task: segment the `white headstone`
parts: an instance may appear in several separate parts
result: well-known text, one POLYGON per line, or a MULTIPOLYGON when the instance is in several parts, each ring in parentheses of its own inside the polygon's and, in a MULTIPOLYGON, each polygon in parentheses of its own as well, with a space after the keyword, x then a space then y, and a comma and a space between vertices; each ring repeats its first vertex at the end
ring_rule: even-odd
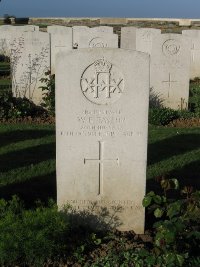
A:
POLYGON ((79 40, 79 35, 84 33, 88 33, 90 30, 90 28, 86 26, 74 26, 72 27, 73 39, 73 46, 74 48, 78 48, 79 40))
POLYGON ((39 26, 31 25, 25 25, 23 26, 13 26, 9 28, 11 31, 16 32, 16 31, 19 32, 30 32, 39 31, 39 26))
POLYGON ((191 38, 191 59, 190 74, 190 78, 193 79, 196 77, 200 77, 200 30, 184 30, 183 29, 182 34, 191 38))
POLYGON ((57 159, 57 201, 60 208, 68 203, 78 212, 87 210, 96 214, 104 207, 111 217, 113 213, 118 217, 121 224, 116 223, 118 230, 133 230, 138 234, 144 232, 144 209, 142 205, 142 200, 145 194, 146 178, 147 143, 149 86, 149 56, 144 53, 129 50, 102 48, 76 50, 66 53, 62 52, 57 56, 56 69, 56 117, 57 159))
POLYGON ((121 48, 127 49, 131 49, 139 51, 144 52, 151 54, 152 47, 152 43, 155 38, 159 35, 161 34, 161 30, 157 29, 149 28, 143 28, 127 27, 123 27, 121 30, 121 48))
POLYGON ((72 29, 71 27, 59 26, 48 26, 48 27, 47 31, 50 33, 51 41, 51 73, 54 74, 55 74, 55 63, 56 55, 58 52, 70 50, 72 49, 72 29))
POLYGON ((99 47, 103 47, 118 48, 118 36, 117 34, 113 34, 113 28, 111 27, 103 26, 91 28, 83 26, 74 26, 73 29, 73 47, 76 48, 82 48, 99 47))
POLYGON ((79 35, 79 39, 78 48, 95 48, 93 47, 100 48, 104 48, 102 47, 109 48, 118 48, 118 36, 117 34, 98 32, 90 32, 88 33, 84 33, 79 35))
POLYGON ((153 43, 153 46, 151 54, 150 83, 153 93, 158 95, 163 105, 170 108, 177 109, 187 109, 188 104, 189 90, 189 81, 190 59, 190 39, 186 37, 179 34, 161 34, 160 36, 158 35, 153 43))
POLYGON ((136 50, 136 32, 137 28, 135 27, 122 27, 121 30, 121 43, 120 47, 124 49, 129 49, 136 50))
POLYGON ((99 27, 95 27, 91 28, 91 30, 96 32, 97 30, 98 32, 111 33, 112 35, 113 31, 113 27, 107 26, 97 26, 99 27))
POLYGON ((21 36, 17 38, 13 38, 11 44, 11 59, 12 81, 12 89, 14 96, 19 97, 25 97, 33 101, 34 103, 39 104, 42 102, 42 95, 43 93, 41 88, 38 87, 45 84, 40 83, 40 79, 45 77, 45 72, 50 70, 50 39, 48 33, 38 32, 24 32, 21 36))
POLYGON ((138 51, 145 52, 149 54, 151 54, 152 48, 152 44, 155 39, 161 34, 161 30, 157 29, 147 28, 138 28, 136 31, 136 50, 138 51))

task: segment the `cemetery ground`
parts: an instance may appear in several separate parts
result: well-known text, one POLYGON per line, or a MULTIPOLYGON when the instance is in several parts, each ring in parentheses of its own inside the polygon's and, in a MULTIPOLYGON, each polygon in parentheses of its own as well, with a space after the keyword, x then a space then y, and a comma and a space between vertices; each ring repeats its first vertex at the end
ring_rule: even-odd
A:
MULTIPOLYGON (((9 264, 3 266, 14 266, 17 262, 18 266, 22 266, 20 260, 28 266, 43 266, 43 262, 47 261, 46 266, 173 266, 199 266, 199 259, 193 250, 195 257, 191 264, 184 265, 181 253, 173 253, 173 245, 169 242, 167 250, 168 263, 164 265, 159 264, 159 252, 155 252, 156 258, 147 251, 153 250, 152 231, 153 216, 146 213, 146 230, 145 235, 138 236, 131 232, 122 233, 110 230, 103 233, 82 227, 70 224, 70 220, 67 216, 63 217, 58 215, 57 209, 54 205, 48 206, 48 199, 56 200, 55 133, 55 125, 20 123, 2 123, 0 127, 0 164, 1 168, 0 177, 0 196, 8 201, 15 195, 22 199, 25 207, 22 213, 19 202, 15 199, 7 203, 0 202, 0 227, 2 232, 0 239, 0 259, 7 260, 9 264), (42 207, 34 203, 40 199, 43 203, 42 207), (66 240, 60 239, 63 234, 66 240), (22 260, 16 254, 21 254, 22 260), (19 225, 23 224, 23 230, 19 225), (6 243, 4 238, 7 234, 6 243), (55 235, 49 234, 53 231, 55 235), (21 222, 20 216, 24 219, 21 222), (40 247, 39 251, 35 246, 40 247), (9 258, 6 252, 10 254, 9 258), (62 250, 66 250, 64 254, 62 250)), ((163 177, 168 178, 175 178, 179 180, 181 189, 186 185, 195 189, 200 189, 200 128, 196 127, 184 128, 156 126, 149 126, 148 162, 147 175, 147 192, 154 191, 162 195, 160 185, 155 180, 163 177)), ((199 210, 199 202, 195 209, 199 210)))
MULTIPOLYGON (((1 63, 0 69, 8 71, 2 75, 0 80, 1 96, 0 96, 1 104, 7 101, 4 109, 0 108, 0 199, 0 260, 1 266, 94 266, 100 266, 173 267, 181 266, 194 267, 200 267, 199 246, 200 232, 199 228, 200 204, 200 173, 200 133, 199 120, 199 108, 199 93, 195 94, 195 90, 199 91, 199 80, 191 84, 190 104, 192 112, 178 112, 168 109, 150 110, 151 116, 150 121, 160 126, 149 124, 147 176, 147 194, 142 203, 146 208, 146 230, 144 235, 136 235, 131 231, 122 233, 112 229, 111 224, 113 220, 117 220, 117 214, 111 214, 106 210, 102 210, 101 216, 95 219, 98 226, 96 230, 88 227, 87 221, 93 219, 90 213, 71 214, 69 206, 62 212, 58 211, 56 204, 56 164, 55 160, 56 150, 54 117, 41 113, 25 101, 15 101, 11 98, 1 98, 10 87, 2 87, 6 84, 10 84, 8 63, 1 63), (79 224, 80 217, 83 224, 79 224)), ((56 104, 47 97, 47 103, 56 104)))

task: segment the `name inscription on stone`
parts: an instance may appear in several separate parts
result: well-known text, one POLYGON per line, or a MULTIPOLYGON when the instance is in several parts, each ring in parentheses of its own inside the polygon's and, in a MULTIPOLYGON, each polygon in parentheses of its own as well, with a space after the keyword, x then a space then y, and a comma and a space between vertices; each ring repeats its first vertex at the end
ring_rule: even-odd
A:
POLYGON ((77 124, 78 126, 76 130, 74 129, 70 129, 67 131, 63 131, 62 130, 61 135, 74 137, 79 136, 93 136, 102 137, 109 136, 134 137, 135 135, 140 136, 142 132, 135 132, 127 127, 127 119, 122 110, 112 110, 106 109, 108 110, 83 110, 81 115, 76 117, 77 124))

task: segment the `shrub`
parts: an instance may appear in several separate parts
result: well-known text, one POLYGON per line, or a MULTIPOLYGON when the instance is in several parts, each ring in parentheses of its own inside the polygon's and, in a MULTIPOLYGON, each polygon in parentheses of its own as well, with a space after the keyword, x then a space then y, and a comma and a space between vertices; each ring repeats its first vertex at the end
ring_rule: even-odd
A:
POLYGON ((199 225, 200 217, 200 191, 193 192, 192 187, 186 186, 180 191, 177 179, 169 179, 161 178, 161 186, 164 191, 164 195, 157 195, 153 192, 148 193, 143 200, 143 206, 148 208, 148 209, 158 220, 154 225, 155 232, 154 243, 154 252, 165 261, 166 266, 190 266, 190 259, 194 259, 192 261, 198 260, 198 255, 200 247, 200 223, 199 225), (171 190, 176 190, 179 197, 177 200, 177 194, 175 199, 170 197, 171 190))
POLYGON ((0 96, 0 119, 8 119, 12 118, 13 119, 18 118, 22 118, 27 116, 34 117, 42 115, 44 112, 44 110, 40 107, 37 106, 32 102, 25 98, 17 98, 13 97, 11 92, 7 92, 1 95, 0 96))
POLYGON ((150 108, 149 111, 149 123, 155 125, 163 125, 163 126, 168 124, 172 121, 178 118, 179 117, 178 112, 178 111, 168 108, 150 108))
POLYGON ((197 78, 192 82, 191 83, 190 87, 190 91, 189 106, 191 111, 196 113, 197 116, 200 116, 200 79, 198 78, 197 78))
POLYGON ((68 231, 68 223, 65 216, 60 212, 58 212, 57 207, 52 201, 50 201, 48 207, 44 207, 40 204, 33 210, 25 210, 21 201, 16 196, 10 201, 0 200, 0 258, 1 266, 14 266, 19 265, 38 266, 42 265, 49 260, 59 256, 64 253, 66 248, 64 239, 68 231))
POLYGON ((44 91, 43 94, 43 102, 42 106, 45 108, 46 108, 50 115, 55 115, 55 77, 54 73, 53 76, 50 71, 46 71, 48 72, 45 72, 45 78, 40 79, 41 82, 44 83, 44 86, 41 86, 42 90, 44 91))

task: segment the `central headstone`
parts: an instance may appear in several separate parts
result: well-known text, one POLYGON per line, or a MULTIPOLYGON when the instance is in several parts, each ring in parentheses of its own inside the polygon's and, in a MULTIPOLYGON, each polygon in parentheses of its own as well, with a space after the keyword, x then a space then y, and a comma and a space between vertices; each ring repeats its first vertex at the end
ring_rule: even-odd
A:
POLYGON ((148 113, 149 85, 149 58, 147 54, 140 52, 120 49, 98 48, 83 49, 60 53, 57 58, 56 73, 56 102, 57 168, 57 199, 60 209, 65 204, 70 204, 78 214, 86 210, 97 215, 100 210, 106 210, 110 216, 117 215, 120 223, 116 226, 120 230, 133 230, 137 233, 144 233, 144 209, 142 205, 142 200, 145 194, 146 178, 148 113))

